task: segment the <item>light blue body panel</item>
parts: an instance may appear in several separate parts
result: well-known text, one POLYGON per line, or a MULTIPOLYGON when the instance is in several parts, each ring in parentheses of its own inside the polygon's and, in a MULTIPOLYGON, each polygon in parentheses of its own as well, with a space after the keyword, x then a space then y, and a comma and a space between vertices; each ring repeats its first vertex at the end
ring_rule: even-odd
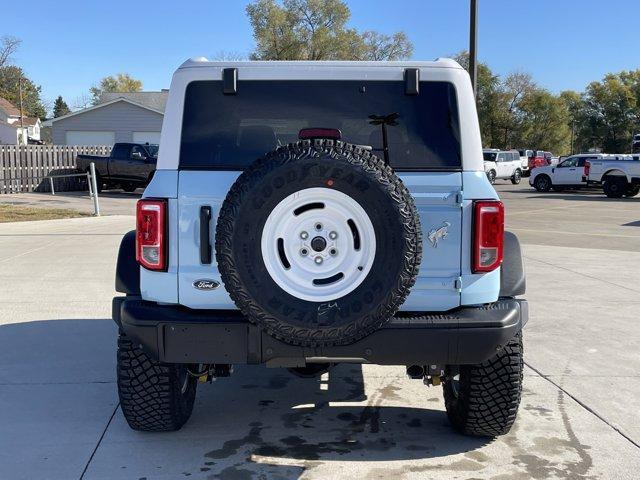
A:
POLYGON ((462 179, 464 195, 463 208, 462 267, 461 296, 461 305, 474 305, 494 302, 498 299, 500 287, 500 268, 488 273, 474 275, 471 271, 472 260, 471 255, 473 215, 473 200, 499 200, 496 191, 487 179, 486 174, 482 172, 462 172, 462 179))
POLYGON ((175 304, 179 303, 178 296, 178 267, 179 263, 178 250, 179 246, 178 227, 178 204, 177 200, 178 182, 178 172, 174 170, 157 170, 152 180, 145 190, 143 198, 168 198, 169 213, 168 232, 169 239, 168 266, 167 272, 156 272, 140 267, 140 283, 142 299, 162 303, 175 304))
MULTIPOLYGON (((500 270, 485 274, 471 274, 472 199, 496 199, 497 195, 483 172, 412 172, 398 174, 413 196, 419 213, 423 231, 423 259, 416 283, 401 309, 405 311, 446 311, 460 306, 487 303, 497 300, 500 282, 500 270), (444 227, 446 236, 436 234, 444 227)), ((224 287, 209 291, 194 289, 193 282, 202 279, 221 280, 214 254, 211 265, 201 265, 199 254, 199 213, 201 206, 211 206, 212 212, 209 236, 214 242, 217 215, 227 193, 240 172, 210 171, 185 171, 159 170, 145 191, 144 197, 169 198, 169 267, 167 272, 150 272, 141 267, 141 291, 144 299, 165 303, 178 303, 194 309, 237 309, 224 287)))

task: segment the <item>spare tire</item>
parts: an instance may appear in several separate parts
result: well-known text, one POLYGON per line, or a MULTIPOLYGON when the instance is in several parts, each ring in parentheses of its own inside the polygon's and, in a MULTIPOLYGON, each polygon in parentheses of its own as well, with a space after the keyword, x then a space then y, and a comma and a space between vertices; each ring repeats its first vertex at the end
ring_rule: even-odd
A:
POLYGON ((224 285, 236 305, 247 318, 272 336, 293 345, 322 346, 349 344, 371 333, 386 323, 403 303, 415 281, 421 261, 422 246, 420 220, 411 195, 389 166, 365 149, 338 141, 316 139, 302 141, 281 147, 253 163, 235 182, 222 205, 217 224, 215 248, 218 266, 224 285))

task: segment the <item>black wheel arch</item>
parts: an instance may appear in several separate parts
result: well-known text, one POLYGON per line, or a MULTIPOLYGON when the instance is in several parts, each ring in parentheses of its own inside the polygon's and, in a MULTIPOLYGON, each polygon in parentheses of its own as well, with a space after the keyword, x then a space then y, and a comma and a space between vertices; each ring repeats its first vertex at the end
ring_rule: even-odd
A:
POLYGON ((524 263, 522 255, 520 243, 516 235, 511 232, 505 231, 504 236, 504 257, 501 269, 500 282, 500 297, 513 297, 525 294, 526 290, 526 279, 524 263))
POLYGON ((118 254, 115 279, 115 287, 116 291, 129 295, 140 295, 140 268, 136 260, 135 248, 136 236, 135 229, 126 233, 121 241, 118 254))

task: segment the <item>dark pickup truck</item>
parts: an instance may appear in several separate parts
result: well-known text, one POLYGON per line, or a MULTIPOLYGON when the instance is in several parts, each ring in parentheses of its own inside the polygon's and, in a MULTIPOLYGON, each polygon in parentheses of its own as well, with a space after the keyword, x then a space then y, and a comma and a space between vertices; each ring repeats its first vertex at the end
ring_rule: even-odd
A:
POLYGON ((76 164, 79 171, 84 172, 89 172, 91 161, 95 164, 97 177, 96 182, 98 190, 120 187, 127 192, 132 192, 139 187, 146 187, 155 172, 157 160, 158 145, 129 143, 115 143, 109 157, 90 155, 77 155, 76 164))

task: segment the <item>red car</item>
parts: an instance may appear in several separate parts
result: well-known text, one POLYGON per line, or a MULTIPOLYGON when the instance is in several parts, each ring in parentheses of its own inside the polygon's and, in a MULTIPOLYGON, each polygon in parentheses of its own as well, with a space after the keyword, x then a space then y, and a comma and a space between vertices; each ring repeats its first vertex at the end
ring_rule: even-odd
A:
POLYGON ((550 160, 551 156, 550 152, 539 151, 535 151, 535 156, 529 157, 528 161, 529 171, 537 167, 546 166, 550 164, 550 160))

